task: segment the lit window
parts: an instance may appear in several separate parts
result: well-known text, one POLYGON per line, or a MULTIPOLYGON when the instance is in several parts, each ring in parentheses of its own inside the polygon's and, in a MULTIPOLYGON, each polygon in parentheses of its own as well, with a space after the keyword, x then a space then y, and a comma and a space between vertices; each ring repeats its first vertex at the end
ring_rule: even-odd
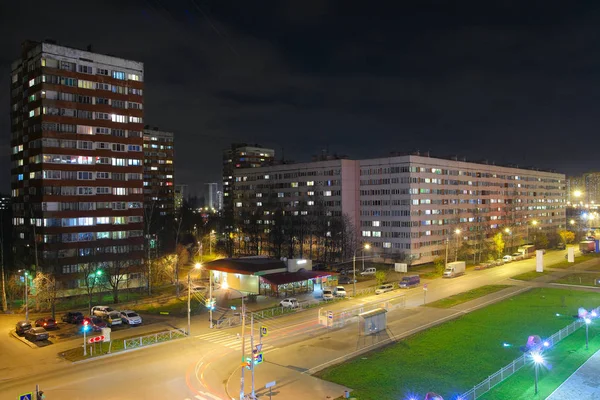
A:
POLYGON ((307 186, 314 186, 314 181, 307 181, 307 186))
POLYGON ((380 225, 380 221, 373 221, 372 224, 373 227, 379 227, 380 225))
POLYGON ((325 191, 324 194, 324 196, 331 196, 332 194, 332 192, 330 191, 325 191))
POLYGON ((298 182, 292 182, 291 185, 291 187, 295 188, 298 187, 298 182))
POLYGON ((369 231, 362 231, 362 236, 365 237, 369 237, 371 236, 371 232, 369 231))

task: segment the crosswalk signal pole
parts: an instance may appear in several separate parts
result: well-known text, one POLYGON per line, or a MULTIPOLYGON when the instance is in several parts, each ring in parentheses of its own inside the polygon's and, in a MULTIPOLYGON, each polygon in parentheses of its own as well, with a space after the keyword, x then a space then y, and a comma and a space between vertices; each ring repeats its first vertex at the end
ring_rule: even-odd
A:
MULTIPOLYGON (((256 399, 255 394, 255 380, 254 382, 255 374, 255 361, 254 356, 255 352, 254 341, 254 336, 253 334, 254 330, 254 326, 253 313, 251 313, 251 346, 252 352, 251 350, 252 357, 251 370, 251 374, 252 384, 251 382, 252 390, 252 400, 256 399)), ((258 354, 258 352, 255 353, 258 354)))

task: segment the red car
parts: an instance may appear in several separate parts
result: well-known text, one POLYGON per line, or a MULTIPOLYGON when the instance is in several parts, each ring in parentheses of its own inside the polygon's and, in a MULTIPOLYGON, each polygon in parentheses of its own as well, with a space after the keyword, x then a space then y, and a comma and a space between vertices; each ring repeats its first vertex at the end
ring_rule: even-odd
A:
POLYGON ((107 323, 103 320, 97 317, 88 317, 84 318, 82 323, 84 328, 87 324, 87 327, 88 325, 92 331, 98 332, 102 330, 100 329, 107 327, 107 323))
POLYGON ((35 321, 35 326, 38 327, 42 327, 46 329, 53 329, 57 327, 56 322, 53 318, 49 317, 45 317, 39 319, 35 321))

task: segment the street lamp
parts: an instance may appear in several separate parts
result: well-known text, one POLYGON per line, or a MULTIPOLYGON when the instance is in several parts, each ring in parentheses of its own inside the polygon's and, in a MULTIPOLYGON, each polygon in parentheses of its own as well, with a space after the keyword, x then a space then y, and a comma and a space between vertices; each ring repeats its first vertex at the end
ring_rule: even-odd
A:
MULTIPOLYGON (((530 241, 529 238, 529 224, 526 225, 527 233, 526 232, 527 240, 528 245, 530 241)), ((537 220, 533 220, 531 223, 534 227, 537 226, 538 222, 537 220)))
POLYGON ((25 313, 26 311, 25 320, 28 321, 29 319, 28 300, 28 275, 29 275, 28 271, 24 270, 18 270, 18 272, 24 272, 25 288, 25 295, 24 293, 25 301, 25 313))
POLYGON ((459 241, 459 236, 461 232, 460 228, 455 230, 456 237, 456 241, 455 258, 455 263, 457 260, 458 249, 459 241))
MULTIPOLYGON (((353 253, 353 297, 355 297, 356 293, 356 253, 358 249, 355 249, 353 253)), ((366 243, 361 248, 362 253, 363 257, 363 271, 364 269, 364 252, 365 248, 366 250, 370 249, 370 244, 366 243)))
POLYGON ((538 394, 538 375, 539 365, 543 363, 544 361, 543 357, 540 352, 535 352, 531 354, 532 359, 534 363, 535 375, 535 394, 538 394))
POLYGON ((589 336, 588 332, 590 323, 591 323, 591 319, 587 317, 584 318, 584 319, 586 330, 586 350, 588 350, 589 349, 588 344, 589 340, 589 336))
POLYGON ((213 231, 212 229, 209 234, 209 256, 212 255, 212 237, 215 233, 214 229, 213 231))
POLYGON ((513 249, 512 231, 511 233, 511 231, 508 227, 504 229, 504 231, 507 235, 511 236, 511 244, 510 248, 512 252, 513 249))
MULTIPOLYGON (((242 303, 242 311, 241 309, 242 317, 242 351, 241 378, 240 399, 245 399, 244 380, 244 370, 246 366, 245 353, 245 328, 246 316, 245 299, 244 294, 240 291, 236 289, 230 288, 226 281, 222 283, 221 287, 226 290, 230 289, 237 292, 241 295, 242 303)), ((254 388, 254 359, 253 356, 251 361, 252 377, 252 398, 255 399, 254 388)), ((253 339, 253 335, 252 333, 251 338, 252 343, 251 344, 252 350, 254 350, 253 339)), ((253 322, 252 324, 252 330, 253 328, 253 322)))
MULTIPOLYGON (((212 329, 213 327, 213 315, 212 296, 212 289, 213 285, 212 270, 208 270, 209 274, 209 328, 212 329)), ((196 263, 195 266, 196 269, 200 269, 202 266, 200 263, 196 263)))
MULTIPOLYGON (((187 318, 188 326, 187 333, 188 337, 190 336, 191 328, 191 270, 192 272, 191 268, 188 272, 187 276, 188 284, 188 295, 187 304, 188 308, 187 313, 187 318)), ((200 265, 202 264, 196 263, 194 267, 194 269, 198 269, 202 266, 200 265)))

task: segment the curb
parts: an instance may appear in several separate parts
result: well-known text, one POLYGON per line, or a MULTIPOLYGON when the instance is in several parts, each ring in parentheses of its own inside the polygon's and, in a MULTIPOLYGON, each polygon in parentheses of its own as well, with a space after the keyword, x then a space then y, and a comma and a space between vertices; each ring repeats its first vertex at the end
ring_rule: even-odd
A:
POLYGON ((25 338, 18 335, 15 330, 11 330, 10 332, 9 330, 10 335, 14 337, 16 339, 33 349, 39 349, 39 347, 25 339, 25 338))
POLYGON ((124 350, 118 351, 113 353, 96 356, 87 359, 76 361, 70 361, 61 356, 62 359, 66 361, 71 362, 71 364, 81 364, 91 362, 102 359, 117 356, 123 354, 154 347, 161 345, 172 343, 179 340, 188 338, 187 335, 186 337, 178 338, 167 341, 162 342, 140 347, 124 350))

